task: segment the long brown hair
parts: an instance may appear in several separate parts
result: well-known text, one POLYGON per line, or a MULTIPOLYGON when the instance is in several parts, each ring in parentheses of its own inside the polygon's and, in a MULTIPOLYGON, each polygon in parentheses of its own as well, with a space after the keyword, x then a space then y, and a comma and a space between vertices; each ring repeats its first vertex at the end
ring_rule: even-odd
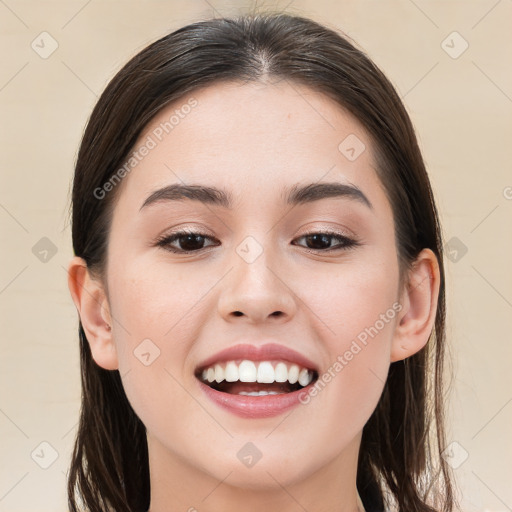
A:
MULTIPOLYGON (((433 195, 411 121, 399 97, 390 82, 366 55, 340 34, 309 19, 285 14, 261 14, 228 19, 213 19, 188 25, 156 41, 130 60, 110 82, 94 108, 83 137, 76 164, 72 195, 72 235, 75 255, 82 257, 92 272, 103 278, 111 217, 116 194, 115 189, 101 199, 93 192, 103 186, 122 165, 145 126, 163 107, 197 88, 223 81, 255 81, 271 77, 301 84, 328 95, 358 119, 370 135, 377 157, 378 173, 393 209, 397 247, 402 275, 423 248, 430 248, 438 257, 441 283, 434 330, 425 348, 405 360, 393 362, 379 403, 363 430, 357 473, 357 488, 367 511, 381 511, 392 505, 401 512, 450 512, 456 507, 449 469, 442 456, 445 445, 443 410, 443 365, 445 345, 445 297, 441 233, 433 195)), ((148 454, 145 427, 129 405, 118 370, 105 370, 94 362, 81 322, 79 328, 82 387, 81 415, 68 478, 69 510, 140 512, 149 509, 150 497, 148 454)))

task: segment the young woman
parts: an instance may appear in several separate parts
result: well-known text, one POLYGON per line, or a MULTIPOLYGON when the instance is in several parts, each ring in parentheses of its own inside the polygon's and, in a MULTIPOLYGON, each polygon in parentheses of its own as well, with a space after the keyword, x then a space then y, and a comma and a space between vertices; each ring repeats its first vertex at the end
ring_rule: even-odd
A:
POLYGON ((73 258, 69 267, 69 288, 79 313, 83 396, 80 423, 68 479, 69 504, 72 511, 297 511, 453 511, 455 506, 450 475, 442 455, 445 445, 443 424, 444 280, 440 228, 430 185, 409 117, 391 84, 369 59, 342 36, 308 19, 280 14, 200 21, 169 34, 137 54, 110 82, 91 115, 78 155, 73 188, 73 258))

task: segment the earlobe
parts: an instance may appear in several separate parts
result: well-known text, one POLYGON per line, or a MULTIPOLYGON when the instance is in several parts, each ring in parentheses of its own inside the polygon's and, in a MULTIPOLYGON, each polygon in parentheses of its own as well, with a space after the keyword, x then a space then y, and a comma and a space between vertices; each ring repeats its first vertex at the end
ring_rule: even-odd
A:
POLYGON ((433 328, 435 320, 440 286, 440 275, 437 257, 430 249, 424 249, 420 253, 410 269, 402 295, 401 303, 403 307, 398 319, 392 344, 390 358, 391 362, 402 360, 420 351, 427 343, 433 328))
POLYGON ((111 316, 107 297, 103 285, 100 280, 92 277, 84 260, 75 256, 71 261, 68 268, 68 286, 74 303, 78 311, 83 328, 90 346, 93 358, 98 365, 105 369, 110 370, 118 369, 118 361, 116 349, 113 337, 111 316))

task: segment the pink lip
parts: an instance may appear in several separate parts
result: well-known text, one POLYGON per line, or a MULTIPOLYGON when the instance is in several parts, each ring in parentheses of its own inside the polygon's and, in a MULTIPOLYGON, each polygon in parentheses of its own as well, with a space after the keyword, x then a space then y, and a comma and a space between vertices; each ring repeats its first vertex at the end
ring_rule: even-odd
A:
POLYGON ((223 350, 217 353, 205 360, 197 366, 197 370, 202 369, 217 363, 229 361, 233 361, 246 359, 254 361, 264 361, 281 360, 291 362, 308 369, 317 370, 316 365, 306 357, 295 351, 282 345, 271 343, 259 346, 246 344, 240 344, 223 350))
POLYGON ((307 395, 309 388, 314 385, 314 381, 306 387, 296 391, 277 395, 255 396, 235 395, 218 391, 199 381, 201 390, 205 393, 207 397, 226 410, 243 418, 251 418, 251 419, 272 417, 283 413, 301 403, 300 398, 307 395))

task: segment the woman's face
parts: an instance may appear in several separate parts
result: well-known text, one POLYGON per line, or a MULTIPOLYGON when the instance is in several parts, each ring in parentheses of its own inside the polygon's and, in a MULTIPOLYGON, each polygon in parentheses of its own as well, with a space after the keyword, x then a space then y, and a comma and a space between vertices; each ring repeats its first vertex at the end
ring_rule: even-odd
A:
POLYGON ((329 466, 355 470, 361 431, 377 404, 387 376, 394 333, 400 310, 399 271, 391 208, 377 175, 372 145, 362 126, 331 100, 307 88, 283 81, 275 84, 219 84, 197 91, 159 113, 136 144, 133 165, 119 185, 109 240, 107 274, 108 297, 118 364, 127 396, 147 429, 151 460, 157 465, 200 471, 220 481, 227 477, 233 485, 251 488, 292 484, 329 466), (312 375, 317 381, 296 392, 296 363, 304 385, 312 375), (168 189, 155 195, 160 188, 197 186, 195 192, 168 189), (222 383, 203 384, 203 370, 206 378, 225 379, 222 383), (199 192, 200 187, 216 188, 221 194, 199 192), (170 237, 180 231, 197 234, 193 236, 170 237), (278 394, 247 395, 261 390, 278 394))

